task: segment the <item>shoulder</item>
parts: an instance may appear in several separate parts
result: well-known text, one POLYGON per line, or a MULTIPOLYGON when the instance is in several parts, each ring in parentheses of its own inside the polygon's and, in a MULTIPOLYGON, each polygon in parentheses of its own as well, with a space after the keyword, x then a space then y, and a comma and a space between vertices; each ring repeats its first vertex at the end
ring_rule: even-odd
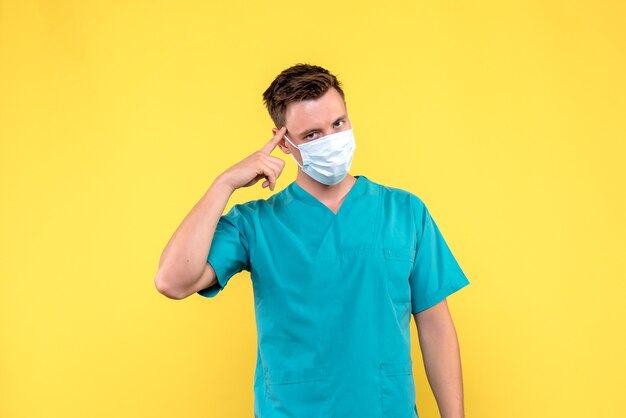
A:
POLYGON ((418 213, 424 210, 426 206, 422 198, 414 192, 397 187, 376 182, 368 178, 367 181, 369 189, 377 194, 379 194, 386 204, 392 205, 399 208, 405 208, 410 207, 412 211, 418 213))
POLYGON ((234 204, 228 212, 224 216, 230 219, 243 218, 248 223, 252 224, 261 216, 267 213, 268 210, 272 210, 277 204, 283 200, 283 196, 286 192, 286 188, 264 199, 255 199, 248 201, 234 204))
POLYGON ((253 200, 245 202, 239 203, 234 204, 222 217, 232 222, 245 223, 250 224, 255 217, 255 214, 259 211, 260 200, 253 200))

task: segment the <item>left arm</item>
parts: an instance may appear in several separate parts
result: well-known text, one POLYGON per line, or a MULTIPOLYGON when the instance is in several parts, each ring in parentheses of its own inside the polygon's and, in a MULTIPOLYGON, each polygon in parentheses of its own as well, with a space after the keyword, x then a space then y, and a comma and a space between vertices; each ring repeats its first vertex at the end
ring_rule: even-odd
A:
POLYGON ((442 418, 464 418, 463 386, 459 346, 455 328, 449 311, 446 299, 425 310, 414 315, 421 350, 427 377, 436 400, 442 418))

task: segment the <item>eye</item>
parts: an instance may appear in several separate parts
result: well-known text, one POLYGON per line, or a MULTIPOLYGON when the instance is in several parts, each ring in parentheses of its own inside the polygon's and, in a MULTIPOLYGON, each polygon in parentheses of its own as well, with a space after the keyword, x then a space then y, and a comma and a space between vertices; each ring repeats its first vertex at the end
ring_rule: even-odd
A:
POLYGON ((341 126, 344 122, 344 120, 343 119, 339 119, 341 120, 337 120, 335 123, 336 128, 337 127, 341 126))
POLYGON ((312 139, 315 134, 314 132, 310 133, 305 136, 305 139, 312 139))

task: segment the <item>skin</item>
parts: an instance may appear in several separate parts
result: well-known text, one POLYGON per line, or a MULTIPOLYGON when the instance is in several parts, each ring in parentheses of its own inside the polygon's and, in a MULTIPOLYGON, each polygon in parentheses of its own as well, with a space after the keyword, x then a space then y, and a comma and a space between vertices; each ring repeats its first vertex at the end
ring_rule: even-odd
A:
POLYGON ((461 361, 459 345, 456 332, 446 299, 425 310, 414 315, 424 365, 429 384, 434 395, 442 418, 464 418, 464 400, 461 361))
MULTIPOLYGON (((350 129, 351 125, 345 102, 337 90, 331 88, 318 99, 301 101, 289 104, 286 110, 284 127, 272 129, 273 136, 265 145, 219 175, 181 223, 166 246, 159 260, 159 268, 154 280, 157 291, 172 299, 183 299, 217 282, 215 272, 207 260, 216 226, 234 190, 243 187, 251 187, 263 179, 262 187, 274 191, 276 183, 284 168, 285 160, 270 155, 277 147, 285 154, 292 154, 301 165, 302 158, 298 149, 285 140, 285 133, 296 146, 330 134, 350 129)), ((427 377, 437 402, 442 418, 464 418, 461 366, 458 340, 446 299, 436 305, 414 315, 427 377)), ((298 168, 296 183, 336 214, 347 194, 356 181, 355 177, 349 174, 338 184, 330 186, 317 182, 298 168)))
MULTIPOLYGON (((307 100, 291 103, 287 106, 285 118, 286 134, 291 141, 297 146, 337 132, 348 130, 352 127, 347 111, 346 103, 336 89, 332 88, 316 100, 307 100)), ((298 167, 296 183, 306 191, 315 197, 336 214, 344 199, 356 180, 349 172, 340 183, 331 186, 320 183, 310 177, 298 167)), ((298 163, 302 166, 302 158, 299 150, 283 138, 277 143, 284 154, 293 154, 298 163)), ((275 135, 279 129, 273 128, 272 131, 275 135)))

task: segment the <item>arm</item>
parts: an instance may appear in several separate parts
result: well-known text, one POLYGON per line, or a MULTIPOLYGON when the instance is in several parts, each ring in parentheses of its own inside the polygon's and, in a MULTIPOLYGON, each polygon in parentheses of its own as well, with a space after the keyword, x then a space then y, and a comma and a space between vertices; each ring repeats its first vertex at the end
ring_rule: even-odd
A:
POLYGON ((163 251, 159 261, 159 267, 154 280, 157 290, 162 294, 173 299, 181 299, 215 283, 217 279, 214 271, 207 260, 216 226, 228 201, 234 190, 219 177, 218 177, 200 200, 196 204, 178 227, 163 251))
POLYGON ((464 410, 462 376, 460 356, 458 341, 454 325, 448 307, 446 299, 435 305, 414 315, 416 325, 426 373, 442 418, 464 418, 464 410))
POLYGON ((160 257, 158 270, 154 279, 155 285, 159 292, 172 299, 182 299, 216 283, 217 279, 214 269, 207 261, 217 224, 232 193, 239 187, 250 187, 263 178, 267 178, 262 187, 269 187, 273 192, 278 176, 282 173, 285 163, 282 159, 269 155, 282 139, 286 130, 284 127, 275 132, 274 137, 260 150, 253 153, 218 176, 205 194, 184 219, 168 242, 160 257))

